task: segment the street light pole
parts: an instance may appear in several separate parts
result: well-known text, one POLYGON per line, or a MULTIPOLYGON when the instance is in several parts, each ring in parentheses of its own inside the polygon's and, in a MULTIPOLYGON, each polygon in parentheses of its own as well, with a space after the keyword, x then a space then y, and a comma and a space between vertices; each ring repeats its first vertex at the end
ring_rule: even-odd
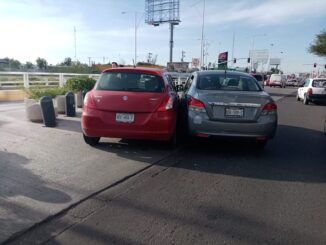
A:
MULTIPOLYGON (((283 61, 283 51, 280 51, 281 57, 280 68, 279 68, 281 71, 281 64, 283 61)), ((282 67, 283 69, 283 66, 282 67)))
POLYGON ((232 47, 232 61, 234 58, 234 52, 235 38, 235 33, 233 30, 233 34, 232 47))
POLYGON ((134 35, 135 39, 134 42, 135 46, 134 48, 135 52, 134 57, 134 66, 136 66, 137 62, 137 13, 135 10, 135 28, 134 32, 135 31, 134 35))
POLYGON ((205 16, 205 4, 206 6, 205 2, 207 1, 203 0, 203 7, 202 22, 202 26, 201 41, 201 54, 200 63, 200 67, 203 67, 204 65, 204 52, 203 48, 204 44, 203 41, 204 43, 204 32, 205 16))
MULTIPOLYGON (((134 12, 134 65, 138 64, 137 63, 137 38, 138 22, 138 18, 137 13, 139 12, 135 11, 134 12)), ((129 13, 124 11, 122 12, 121 13, 121 14, 125 14, 129 13)))
MULTIPOLYGON (((253 38, 252 45, 252 54, 253 54, 255 43, 255 37, 266 36, 265 32, 264 34, 260 35, 255 35, 251 37, 253 38)), ((252 72, 253 64, 253 57, 249 57, 251 58, 251 68, 250 66, 252 72)))
POLYGON ((270 45, 269 60, 268 67, 268 71, 270 71, 271 67, 271 63, 272 53, 272 49, 274 45, 274 43, 271 43, 270 45))

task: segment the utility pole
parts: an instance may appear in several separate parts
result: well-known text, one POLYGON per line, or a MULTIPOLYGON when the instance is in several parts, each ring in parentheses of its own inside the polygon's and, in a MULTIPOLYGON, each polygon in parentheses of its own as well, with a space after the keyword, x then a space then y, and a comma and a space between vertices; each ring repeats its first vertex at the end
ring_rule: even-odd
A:
POLYGON ((185 51, 182 51, 181 54, 181 62, 184 62, 185 55, 185 51))
POLYGON ((203 57, 204 65, 202 66, 206 67, 204 66, 208 63, 207 61, 209 53, 208 52, 208 47, 209 45, 208 40, 204 40, 203 53, 203 57))
POLYGON ((108 57, 103 56, 103 64, 107 63, 105 62, 107 61, 105 60, 110 58, 108 57))
POLYGON ((235 38, 235 32, 233 32, 233 36, 232 47, 232 61, 234 58, 234 52, 235 38))
POLYGON ((149 52, 147 58, 148 63, 151 63, 152 55, 153 54, 149 52))
POLYGON ((203 51, 204 47, 203 48, 204 44, 204 33, 205 17, 205 0, 203 0, 203 7, 202 22, 202 26, 201 41, 201 54, 200 63, 200 67, 204 66, 204 49, 203 51))
POLYGON ((91 57, 88 57, 89 62, 89 66, 91 66, 91 57))
POLYGON ((171 22, 170 23, 170 56, 169 60, 172 64, 173 60, 173 49, 174 43, 173 39, 174 27, 175 23, 171 22))

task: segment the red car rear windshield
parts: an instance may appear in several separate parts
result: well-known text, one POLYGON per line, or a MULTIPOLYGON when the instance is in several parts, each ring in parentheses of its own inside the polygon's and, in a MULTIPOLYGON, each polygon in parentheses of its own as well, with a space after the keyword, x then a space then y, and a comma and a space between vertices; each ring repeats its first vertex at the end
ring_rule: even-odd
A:
POLYGON ((103 73, 97 84, 96 89, 97 90, 120 91, 148 92, 161 93, 164 91, 164 82, 162 77, 155 75, 140 73, 118 72, 107 72, 103 73))

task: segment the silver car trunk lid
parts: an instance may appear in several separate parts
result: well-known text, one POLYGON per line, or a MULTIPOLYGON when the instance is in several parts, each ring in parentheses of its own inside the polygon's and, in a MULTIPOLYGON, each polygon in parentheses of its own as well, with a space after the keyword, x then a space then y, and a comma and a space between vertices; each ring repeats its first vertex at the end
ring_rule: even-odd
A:
POLYGON ((211 120, 232 121, 238 122, 241 121, 252 122, 257 121, 264 105, 268 103, 272 102, 272 100, 266 92, 262 91, 257 92, 241 91, 220 91, 198 90, 198 99, 204 103, 208 115, 211 120))

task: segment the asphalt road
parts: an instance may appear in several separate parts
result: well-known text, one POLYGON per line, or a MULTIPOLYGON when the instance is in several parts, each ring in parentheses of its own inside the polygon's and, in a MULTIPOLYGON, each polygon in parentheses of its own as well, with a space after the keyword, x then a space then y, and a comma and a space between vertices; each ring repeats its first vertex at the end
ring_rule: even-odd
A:
POLYGON ((74 207, 34 228, 11 242, 15 244, 41 243, 54 244, 219 244, 326 244, 326 137, 324 133, 326 110, 326 106, 316 105, 307 106, 295 101, 295 95, 284 97, 285 90, 273 89, 269 90, 274 97, 278 97, 279 125, 275 139, 269 142, 263 152, 256 152, 250 144, 229 142, 211 142, 205 141, 193 142, 139 174, 117 185, 92 196, 74 207))

